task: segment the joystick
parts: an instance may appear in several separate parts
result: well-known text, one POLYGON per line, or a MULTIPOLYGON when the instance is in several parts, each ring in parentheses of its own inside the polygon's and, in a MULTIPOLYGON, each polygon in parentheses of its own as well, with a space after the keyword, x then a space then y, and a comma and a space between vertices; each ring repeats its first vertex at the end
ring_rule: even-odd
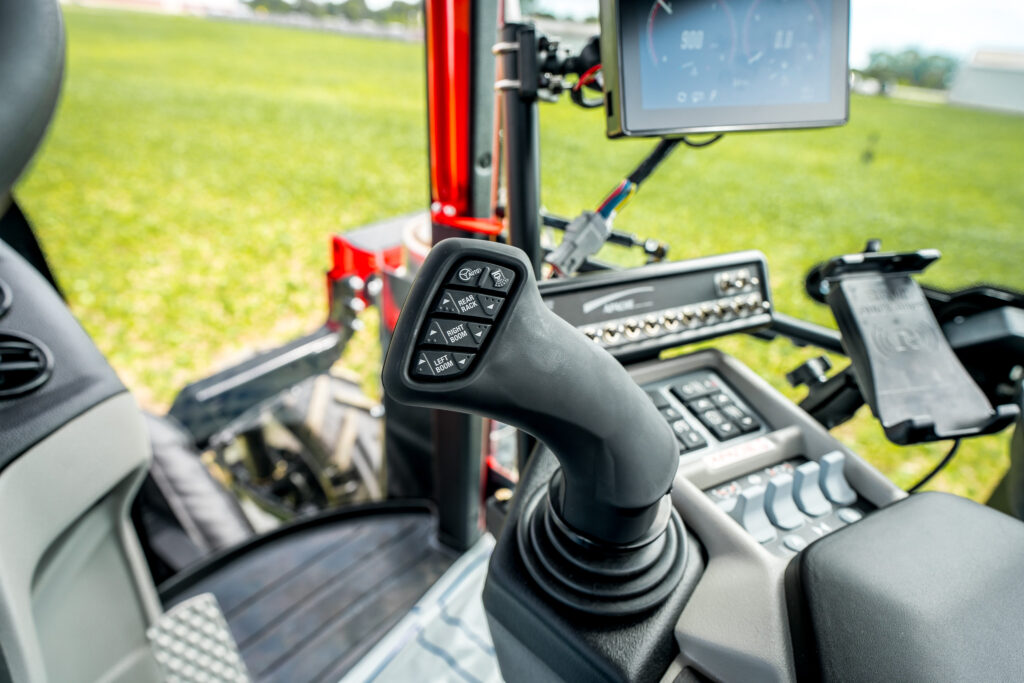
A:
POLYGON ((464 239, 448 239, 435 246, 423 264, 404 306, 383 369, 384 390, 401 403, 474 413, 499 420, 530 433, 555 454, 560 468, 527 505, 516 531, 521 557, 532 577, 549 595, 569 606, 592 613, 620 614, 637 612, 657 604, 677 585, 685 566, 686 540, 683 525, 667 496, 677 469, 678 448, 672 430, 618 362, 543 304, 529 263, 520 250, 504 245, 464 239))

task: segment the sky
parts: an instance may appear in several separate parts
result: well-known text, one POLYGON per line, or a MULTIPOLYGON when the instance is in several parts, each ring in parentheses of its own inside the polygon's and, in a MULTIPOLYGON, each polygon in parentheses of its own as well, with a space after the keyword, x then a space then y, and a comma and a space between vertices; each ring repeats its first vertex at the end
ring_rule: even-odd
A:
MULTIPOLYGON (((928 52, 939 52, 965 58, 980 48, 1014 49, 1024 51, 1024 0, 851 0, 851 31, 850 62, 853 67, 866 67, 869 53, 875 49, 896 50, 913 46, 928 52)), ((541 0, 556 13, 581 17, 597 15, 598 0, 541 0)), ((392 0, 368 0, 367 4, 373 7, 386 6, 392 0)))

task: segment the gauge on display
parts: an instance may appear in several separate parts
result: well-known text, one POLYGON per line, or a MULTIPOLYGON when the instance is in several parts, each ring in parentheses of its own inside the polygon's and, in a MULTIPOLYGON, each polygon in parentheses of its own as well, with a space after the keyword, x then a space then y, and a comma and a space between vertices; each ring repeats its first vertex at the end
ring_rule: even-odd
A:
POLYGON ((849 0, 601 0, 601 48, 605 82, 605 106, 609 135, 659 135, 840 125, 847 119, 849 0))
POLYGON ((673 96, 679 105, 713 104, 720 94, 722 70, 728 70, 736 59, 739 39, 736 20, 730 6, 722 0, 707 0, 697 3, 680 0, 655 0, 649 10, 646 29, 647 51, 652 64, 664 80, 665 88, 674 88, 673 96))
POLYGON ((746 70, 757 73, 762 80, 766 80, 779 90, 797 90, 789 94, 798 99, 808 99, 818 95, 810 75, 820 73, 828 58, 826 28, 821 10, 815 0, 755 0, 747 11, 742 33, 742 64, 746 70))

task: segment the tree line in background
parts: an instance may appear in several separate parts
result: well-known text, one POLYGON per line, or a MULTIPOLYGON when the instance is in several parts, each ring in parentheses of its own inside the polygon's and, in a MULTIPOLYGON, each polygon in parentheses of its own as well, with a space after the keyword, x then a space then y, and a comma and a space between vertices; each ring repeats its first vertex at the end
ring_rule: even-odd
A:
POLYGON ((273 13, 299 13, 320 18, 339 18, 351 21, 373 21, 379 23, 398 23, 406 25, 419 25, 421 16, 421 3, 396 0, 388 6, 375 10, 367 6, 365 0, 345 0, 341 2, 316 2, 312 0, 244 0, 252 10, 273 13))
POLYGON ((913 48, 896 53, 877 51, 870 53, 868 68, 856 70, 862 76, 878 80, 882 87, 883 92, 889 87, 896 84, 935 89, 945 89, 949 88, 959 66, 959 59, 946 55, 926 55, 913 48))
MULTIPOLYGON (((883 94, 893 85, 899 84, 934 89, 949 89, 959 66, 959 60, 951 56, 938 54, 925 54, 913 47, 899 52, 875 51, 870 54, 868 67, 853 70, 862 77, 875 79, 880 83, 883 94)), ((407 25, 420 25, 422 12, 421 3, 396 0, 389 5, 378 10, 368 7, 365 0, 344 0, 340 2, 307 0, 244 0, 253 10, 274 13, 299 13, 321 18, 339 18, 351 21, 373 21, 379 23, 397 23, 407 25)), ((546 10, 543 4, 537 0, 521 0, 524 12, 538 17, 553 18, 566 18, 546 10)))

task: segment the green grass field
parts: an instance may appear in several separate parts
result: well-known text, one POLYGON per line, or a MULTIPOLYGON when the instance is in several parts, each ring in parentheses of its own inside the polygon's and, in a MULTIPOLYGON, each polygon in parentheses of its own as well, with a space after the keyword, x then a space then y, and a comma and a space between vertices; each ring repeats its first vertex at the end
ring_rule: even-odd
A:
MULTIPOLYGON (((42 154, 17 190, 77 314, 144 405, 167 406, 179 387, 256 346, 274 344, 309 330, 322 320, 329 234, 427 205, 423 46, 249 25, 67 8, 68 66, 63 101, 42 154)), ((1024 216, 1024 118, 877 99, 854 98, 850 125, 834 130, 732 135, 708 150, 680 150, 644 188, 618 221, 618 227, 669 241, 675 259, 749 248, 762 249, 770 261, 778 309, 827 324, 831 316, 802 295, 802 276, 811 265, 831 255, 857 250, 872 236, 892 249, 941 248, 946 256, 925 279, 944 287, 986 280, 1024 288, 1021 241, 1024 216)), ((548 209, 569 215, 593 206, 645 152, 651 142, 604 140, 600 115, 563 104, 542 109, 544 199, 548 209)), ((940 458, 947 445, 899 449, 887 443, 876 423, 864 414, 836 433, 905 486, 940 458)), ((969 442, 934 486, 982 499, 993 489, 1007 462, 1005 436, 969 442)), ((741 338, 720 343, 794 398, 800 395, 784 386, 783 374, 814 352, 741 338)), ((369 333, 348 356, 368 377, 376 362, 369 333)), ((632 256, 612 253, 607 256, 629 263, 632 256)))

